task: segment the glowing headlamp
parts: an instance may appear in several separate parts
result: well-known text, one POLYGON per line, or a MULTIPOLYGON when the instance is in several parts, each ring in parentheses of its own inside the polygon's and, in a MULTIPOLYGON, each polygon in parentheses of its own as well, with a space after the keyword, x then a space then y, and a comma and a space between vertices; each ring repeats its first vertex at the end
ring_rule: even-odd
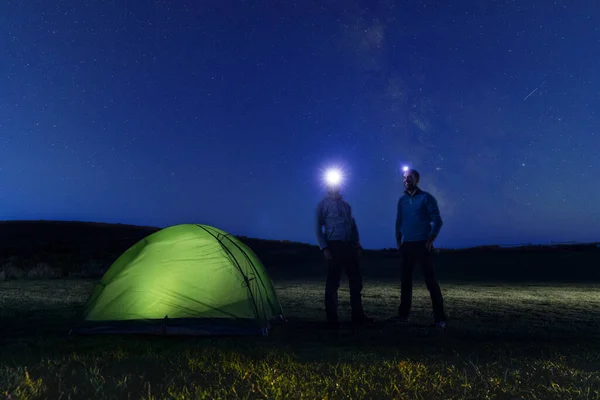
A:
POLYGON ((342 174, 338 169, 332 168, 333 169, 328 169, 325 174, 325 179, 326 183, 330 186, 337 186, 341 184, 343 178, 342 174))
POLYGON ((409 171, 409 167, 405 165, 402 167, 402 171, 404 172, 408 172, 409 171))

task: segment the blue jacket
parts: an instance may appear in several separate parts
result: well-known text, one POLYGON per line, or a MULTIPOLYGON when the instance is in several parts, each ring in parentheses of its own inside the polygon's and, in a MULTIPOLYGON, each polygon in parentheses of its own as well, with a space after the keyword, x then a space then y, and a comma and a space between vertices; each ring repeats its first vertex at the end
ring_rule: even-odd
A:
POLYGON ((406 190, 399 199, 397 206, 397 214, 395 228, 397 242, 406 242, 425 241, 431 238, 435 238, 439 233, 443 223, 440 214, 437 201, 434 196, 418 188, 411 196, 406 190))
POLYGON ((321 250, 327 247, 327 241, 342 241, 349 242, 360 248, 359 235, 355 219, 352 215, 352 210, 349 204, 343 200, 341 195, 328 194, 325 198, 318 203, 316 210, 315 227, 318 244, 321 250))

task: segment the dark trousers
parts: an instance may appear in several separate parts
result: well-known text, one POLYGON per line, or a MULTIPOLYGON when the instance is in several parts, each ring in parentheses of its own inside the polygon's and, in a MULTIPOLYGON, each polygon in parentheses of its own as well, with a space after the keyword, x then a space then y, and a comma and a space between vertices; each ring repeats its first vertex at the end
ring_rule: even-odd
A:
POLYGON ((343 242, 333 241, 328 243, 328 247, 332 254, 332 260, 328 260, 328 270, 325 288, 325 305, 328 322, 338 322, 338 291, 340 284, 342 272, 345 271, 349 281, 350 298, 353 320, 364 316, 361 294, 363 288, 363 284, 358 257, 357 250, 351 243, 343 242))
POLYGON ((430 294, 435 322, 446 321, 442 294, 439 285, 435 276, 432 253, 426 248, 426 242, 408 242, 402 244, 400 249, 402 258, 401 279, 401 302, 399 308, 399 316, 405 318, 409 315, 412 304, 412 294, 413 272, 416 263, 420 263, 427 288, 430 294))

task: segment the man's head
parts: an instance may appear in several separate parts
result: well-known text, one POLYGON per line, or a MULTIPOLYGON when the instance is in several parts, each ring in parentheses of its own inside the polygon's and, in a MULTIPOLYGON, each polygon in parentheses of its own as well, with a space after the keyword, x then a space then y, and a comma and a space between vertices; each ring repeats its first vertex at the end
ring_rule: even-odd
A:
POLYGON ((338 186, 331 186, 327 188, 327 192, 329 196, 336 197, 340 196, 340 187, 338 186))
POLYGON ((419 172, 414 169, 408 169, 408 170, 404 172, 404 176, 403 181, 405 187, 408 191, 412 191, 416 189, 418 185, 420 178, 419 172))
POLYGON ((325 177, 325 181, 327 186, 327 190, 330 195, 339 195, 343 178, 342 172, 337 169, 331 169, 326 172, 325 177))

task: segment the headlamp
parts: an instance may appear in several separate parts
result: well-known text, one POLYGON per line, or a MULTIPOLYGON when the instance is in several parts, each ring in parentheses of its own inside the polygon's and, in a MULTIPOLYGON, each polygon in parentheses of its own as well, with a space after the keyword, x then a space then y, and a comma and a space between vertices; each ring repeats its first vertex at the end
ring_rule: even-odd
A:
POLYGON ((330 186, 339 186, 342 180, 342 174, 339 170, 335 168, 331 168, 326 171, 325 175, 325 179, 326 183, 330 186))

